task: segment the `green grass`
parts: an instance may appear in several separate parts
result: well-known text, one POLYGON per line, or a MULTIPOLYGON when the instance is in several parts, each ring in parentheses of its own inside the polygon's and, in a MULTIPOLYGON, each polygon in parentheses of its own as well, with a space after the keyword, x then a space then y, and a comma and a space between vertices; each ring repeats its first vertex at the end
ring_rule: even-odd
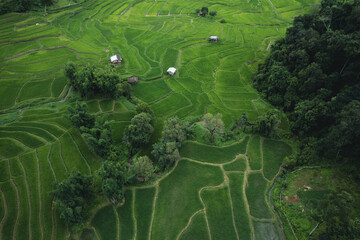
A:
POLYGON ((77 146, 74 142, 73 139, 69 133, 64 134, 60 139, 61 145, 61 155, 69 172, 74 171, 72 170, 77 170, 84 174, 89 174, 90 170, 89 166, 86 161, 80 153, 77 146))
POLYGON ((246 208, 244 200, 243 192, 243 188, 244 174, 242 173, 227 173, 228 178, 229 176, 229 181, 231 197, 232 202, 233 206, 233 210, 235 222, 235 225, 240 239, 251 239, 251 233, 249 216, 246 213, 246 208))
POLYGON ((259 136, 254 136, 256 137, 252 137, 249 143, 248 153, 249 161, 250 166, 252 170, 258 170, 262 168, 262 159, 260 147, 260 142, 261 140, 259 136))
POLYGON ((30 134, 23 132, 2 131, 1 131, 0 129, 0 138, 8 138, 16 140, 20 142, 26 146, 30 148, 36 148, 41 146, 45 143, 43 141, 31 134, 30 134))
POLYGON ((245 171, 246 169, 246 159, 242 157, 238 157, 234 162, 226 164, 223 167, 225 171, 245 171))
POLYGON ((257 218, 266 218, 264 219, 272 218, 272 214, 271 214, 267 204, 266 203, 265 198, 267 183, 264 179, 261 173, 253 173, 248 176, 248 184, 246 187, 246 194, 249 205, 251 215, 257 218))
MULTIPOLYGON (((14 181, 18 189, 20 197, 21 215, 19 219, 17 235, 17 239, 28 239, 29 237, 29 208, 29 201, 27 193, 26 185, 24 177, 20 176, 14 179, 14 181)), ((45 213, 49 215, 50 215, 50 212, 45 213)), ((51 224, 51 219, 50 222, 51 224)))
POLYGON ((10 159, 9 159, 11 175, 15 177, 21 175, 23 175, 23 171, 20 165, 19 158, 12 158, 10 159))
POLYGON ((265 139, 263 143, 263 149, 264 167, 263 165, 264 170, 264 174, 267 179, 272 179, 277 173, 278 172, 284 158, 292 153, 292 150, 290 146, 284 142, 266 139, 265 139))
POLYGON ((134 223, 132 217, 132 211, 133 207, 132 205, 133 199, 133 195, 131 190, 127 190, 124 195, 125 197, 125 204, 117 208, 117 212, 119 217, 120 225, 120 238, 123 240, 129 240, 133 239, 134 233, 134 223))
POLYGON ((7 240, 8 239, 13 239, 12 236, 14 228, 13 227, 15 223, 17 217, 18 211, 17 201, 19 200, 16 195, 16 191, 13 185, 10 181, 6 181, 8 182, 0 183, 0 188, 4 195, 6 200, 7 206, 10 211, 11 208, 11 214, 8 214, 8 216, 4 221, 2 230, 1 234, 3 239, 7 240))
POLYGON ((0 169, 2 169, 0 177, 0 182, 4 182, 10 179, 10 174, 8 165, 8 161, 7 160, 4 160, 0 161, 0 169))
POLYGON ((145 82, 140 79, 138 83, 132 87, 134 91, 134 94, 142 100, 148 103, 152 102, 158 99, 159 99, 169 93, 171 90, 165 82, 164 80, 160 80, 145 82))
POLYGON ((91 224, 95 227, 101 238, 102 239, 116 239, 117 233, 116 221, 116 217, 113 206, 111 205, 109 206, 104 207, 97 212, 92 221, 91 224))
POLYGON ((245 153, 246 149, 246 145, 249 137, 245 137, 243 140, 238 143, 233 144, 229 146, 222 147, 218 147, 214 146, 200 144, 192 142, 185 142, 181 148, 180 153, 182 157, 189 158, 203 162, 218 163, 225 163, 230 161, 234 159, 237 154, 241 154, 245 153))
POLYGON ((49 157, 49 160, 55 172, 55 175, 58 181, 60 181, 66 178, 67 176, 67 170, 65 165, 61 156, 60 146, 60 142, 58 141, 51 146, 49 157))
POLYGON ((149 231, 151 218, 153 210, 153 205, 155 190, 155 188, 148 188, 146 189, 137 189, 135 192, 135 213, 137 225, 137 231, 136 238, 140 240, 143 239, 148 239, 149 237, 149 231))
POLYGON ((88 146, 84 139, 82 138, 80 134, 76 129, 72 128, 69 132, 71 135, 71 136, 79 150, 84 159, 88 164, 91 168, 92 172, 94 172, 100 167, 101 161, 94 153, 90 151, 88 146))
POLYGON ((10 139, 0 139, 0 155, 7 158, 10 158, 18 155, 24 151, 23 147, 21 147, 21 143, 16 142, 10 139))
POLYGON ((201 195, 205 203, 206 211, 209 223, 210 231, 212 239, 219 239, 223 238, 230 239, 237 239, 236 233, 233 225, 232 212, 230 201, 228 193, 228 189, 226 186, 225 188, 206 190, 203 191, 201 195))
POLYGON ((202 211, 194 216, 190 225, 187 229, 187 230, 183 232, 183 233, 179 239, 182 240, 190 240, 194 239, 201 240, 208 240, 209 238, 206 222, 205 215, 202 211))
POLYGON ((220 184, 223 180, 222 174, 219 168, 210 166, 204 166, 184 160, 181 160, 172 174, 161 182, 159 186, 159 194, 155 208, 154 220, 152 230, 152 239, 174 239, 186 225, 190 216, 203 207, 198 197, 198 191, 205 186, 214 186, 220 184))
POLYGON ((39 170, 41 186, 40 192, 41 190, 42 208, 42 220, 44 231, 44 236, 46 239, 51 238, 52 232, 52 219, 51 215, 52 207, 52 202, 53 198, 50 196, 49 192, 53 190, 53 185, 55 182, 55 176, 49 161, 48 156, 50 149, 51 145, 47 145, 42 147, 37 150, 39 162, 39 170))
POLYGON ((100 106, 102 111, 105 112, 112 111, 113 107, 113 100, 107 99, 100 101, 100 106))
POLYGON ((29 187, 30 193, 30 200, 31 214, 31 231, 33 236, 41 236, 40 223, 40 209, 39 180, 38 182, 39 177, 37 157, 35 152, 30 152, 25 154, 20 157, 20 160, 23 166, 26 173, 26 181, 29 187))
POLYGON ((39 137, 43 139, 43 141, 52 142, 56 139, 49 133, 42 129, 26 127, 0 127, 0 130, 12 132, 26 132, 39 137))
POLYGON ((84 229, 81 234, 80 239, 81 240, 99 240, 96 235, 93 229, 84 229))
POLYGON ((278 239, 282 238, 280 233, 275 223, 269 223, 263 222, 253 221, 254 225, 254 229, 255 239, 278 239))

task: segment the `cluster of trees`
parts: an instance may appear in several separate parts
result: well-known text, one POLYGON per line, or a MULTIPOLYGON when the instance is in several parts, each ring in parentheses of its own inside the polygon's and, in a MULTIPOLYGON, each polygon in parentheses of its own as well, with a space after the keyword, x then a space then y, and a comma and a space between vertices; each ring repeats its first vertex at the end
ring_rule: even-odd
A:
POLYGON ((210 142, 214 143, 216 138, 216 137, 225 135, 224 134, 224 124, 222 120, 222 116, 219 112, 215 115, 211 114, 212 113, 208 113, 203 116, 203 121, 205 129, 208 130, 208 137, 210 142))
POLYGON ((74 108, 70 107, 68 118, 74 127, 78 129, 92 150, 104 160, 101 167, 94 176, 85 176, 77 172, 73 172, 68 178, 59 183, 55 184, 54 189, 51 194, 56 198, 56 205, 65 224, 75 230, 79 230, 87 220, 90 207, 89 208, 90 199, 94 198, 96 194, 101 193, 114 204, 123 200, 124 196, 123 190, 123 186, 137 177, 138 181, 146 181, 150 179, 154 176, 155 169, 150 159, 145 156, 132 159, 129 157, 135 153, 141 146, 149 141, 153 128, 153 114, 150 110, 147 104, 141 103, 137 105, 138 114, 134 116, 124 135, 124 147, 113 145, 113 138, 110 126, 105 117, 95 117, 89 113, 85 104, 76 103, 74 108))
POLYGON ((201 9, 197 9, 199 8, 195 9, 195 12, 198 14, 202 13, 201 14, 201 16, 205 17, 208 14, 213 17, 217 15, 217 12, 215 11, 210 11, 210 13, 208 7, 202 7, 201 9))
POLYGON ((243 113, 242 116, 237 119, 235 123, 234 128, 233 130, 240 129, 244 132, 247 133, 259 134, 268 137, 278 137, 279 135, 279 126, 281 122, 281 115, 280 111, 279 111, 275 109, 269 111, 264 115, 259 116, 255 121, 250 121, 247 117, 246 113, 243 113))
POLYGON ((323 1, 318 9, 313 9, 312 13, 296 17, 292 27, 288 29, 285 38, 279 40, 272 46, 270 55, 263 64, 259 65, 258 71, 254 78, 253 85, 259 91, 274 105, 283 108, 291 122, 291 129, 293 133, 300 137, 302 142, 301 151, 297 158, 298 162, 302 164, 318 159, 343 160, 358 164, 357 158, 360 152, 360 52, 360 1, 351 2, 331 0, 332 1, 323 1))
POLYGON ((95 116, 91 115, 88 111, 86 104, 81 104, 77 102, 74 109, 73 107, 68 107, 69 115, 66 117, 70 120, 71 124, 79 130, 83 137, 87 142, 90 148, 98 155, 105 159, 114 153, 116 147, 113 144, 113 140, 109 122, 106 120, 106 116, 100 117, 95 118, 95 116))
POLYGON ((179 117, 171 117, 165 122, 161 138, 158 142, 153 145, 153 149, 152 153, 157 162, 157 164, 161 169, 165 169, 167 167, 172 166, 176 162, 180 160, 179 148, 180 148, 183 141, 185 141, 187 136, 186 131, 186 127, 184 123, 180 121, 179 117))
POLYGON ((4 14, 10 12, 25 12, 30 10, 34 8, 37 8, 46 6, 50 6, 55 2, 52 0, 1 0, 0 3, 0 14, 4 14))
POLYGON ((89 97, 97 95, 101 95, 103 97, 107 97, 115 99, 121 96, 130 97, 131 88, 127 81, 121 79, 118 73, 116 73, 113 67, 98 68, 92 65, 87 65, 83 67, 70 62, 65 65, 65 74, 69 81, 70 85, 84 97, 89 97))
POLYGON ((55 184, 53 190, 50 194, 56 199, 55 204, 56 208, 60 213, 60 218, 64 220, 64 221, 67 226, 71 226, 73 230, 79 230, 84 222, 85 223, 88 217, 91 204, 90 204, 93 200, 94 196, 93 177, 89 176, 85 176, 77 172, 72 172, 69 177, 61 182, 55 184))

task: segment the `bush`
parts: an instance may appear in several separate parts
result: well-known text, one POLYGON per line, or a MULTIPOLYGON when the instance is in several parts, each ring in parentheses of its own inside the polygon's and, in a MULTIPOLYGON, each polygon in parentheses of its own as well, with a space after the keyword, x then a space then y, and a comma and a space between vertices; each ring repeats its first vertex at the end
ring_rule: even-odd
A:
POLYGON ((131 167, 137 177, 138 180, 142 182, 144 181, 148 181, 150 179, 154 176, 154 172, 155 170, 153 165, 150 159, 146 156, 141 156, 143 157, 139 157, 134 160, 131 167))

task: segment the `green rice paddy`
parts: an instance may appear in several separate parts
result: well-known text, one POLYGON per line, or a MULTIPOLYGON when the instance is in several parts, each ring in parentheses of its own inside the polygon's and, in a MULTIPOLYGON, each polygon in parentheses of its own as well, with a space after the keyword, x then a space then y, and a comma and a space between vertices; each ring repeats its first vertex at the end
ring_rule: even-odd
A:
MULTIPOLYGON (((60 0, 44 17, 44 12, 12 13, 0 16, 0 239, 218 239, 226 233, 225 239, 267 239, 269 235, 279 239, 283 238, 278 222, 267 202, 266 194, 273 178, 277 173, 283 157, 291 153, 291 149, 286 143, 248 136, 231 145, 216 147, 192 141, 185 142, 180 151, 183 158, 174 169, 162 175, 146 186, 127 186, 124 202, 114 207, 105 202, 93 212, 90 220, 82 232, 72 233, 64 226, 49 194, 54 181, 62 181, 74 168, 85 174, 93 174, 100 166, 101 160, 91 152, 79 134, 65 117, 68 108, 78 96, 68 87, 63 71, 64 64, 71 61, 81 64, 89 63, 100 66, 106 63, 111 55, 120 54, 125 61, 116 69, 122 77, 139 76, 139 83, 133 86, 133 94, 139 99, 148 103, 158 118, 157 134, 151 140, 155 141, 159 136, 163 120, 174 115, 181 117, 196 116, 206 113, 222 113, 224 122, 228 124, 238 118, 244 111, 251 120, 266 112, 270 108, 250 85, 251 77, 260 62, 269 50, 270 43, 283 36, 293 17, 306 11, 314 0, 308 2, 283 0, 235 1, 189 1, 171 0, 167 1, 91 0, 76 4, 71 1, 60 0), (194 9, 203 6, 218 12, 216 17, 201 18, 194 13, 194 9), (206 42, 209 35, 218 35, 221 42, 213 44, 206 42), (178 70, 174 77, 166 76, 167 67, 174 67, 178 70), (74 4, 60 9, 55 8, 67 3, 74 4), (219 23, 224 18, 227 23, 219 23)), ((124 98, 111 100, 100 98, 84 99, 91 113, 99 115, 108 114, 115 134, 115 142, 119 144, 124 129, 134 115, 135 105, 124 98)))

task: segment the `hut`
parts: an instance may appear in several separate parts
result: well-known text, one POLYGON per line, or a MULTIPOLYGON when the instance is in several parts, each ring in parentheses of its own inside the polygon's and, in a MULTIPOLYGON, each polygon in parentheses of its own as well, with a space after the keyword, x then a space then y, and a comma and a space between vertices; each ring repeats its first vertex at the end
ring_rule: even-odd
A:
POLYGON ((128 83, 132 84, 136 84, 138 81, 138 77, 130 77, 127 79, 128 83))
POLYGON ((110 62, 114 64, 120 64, 122 60, 121 56, 118 54, 114 55, 110 57, 110 62))
POLYGON ((210 36, 209 39, 210 42, 218 42, 219 41, 219 37, 217 36, 210 36))
POLYGON ((176 70, 174 67, 170 67, 167 71, 168 74, 172 76, 175 74, 176 70))

